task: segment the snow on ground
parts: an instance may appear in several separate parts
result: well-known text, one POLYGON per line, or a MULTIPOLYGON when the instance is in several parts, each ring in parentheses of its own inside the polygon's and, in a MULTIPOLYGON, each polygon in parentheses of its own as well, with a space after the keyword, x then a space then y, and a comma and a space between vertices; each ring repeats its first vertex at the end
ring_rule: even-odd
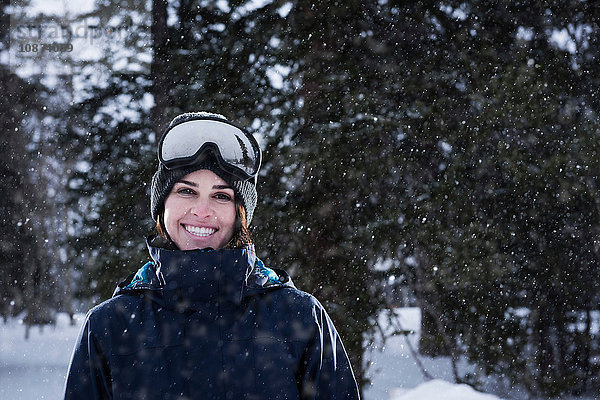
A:
MULTIPOLYGON (((423 375, 412 354, 410 346, 417 352, 421 321, 420 308, 401 308, 389 312, 398 318, 398 324, 392 328, 388 321, 388 313, 384 312, 379 317, 379 323, 386 335, 395 329, 414 332, 406 336, 395 336, 388 339, 383 344, 381 340, 376 340, 366 353, 364 357, 372 362, 367 373, 371 381, 371 386, 364 390, 364 400, 404 400, 437 399, 452 400, 456 399, 467 400, 486 400, 499 399, 499 397, 480 393, 465 385, 456 385, 450 382, 454 381, 450 359, 446 357, 431 358, 419 356, 423 367, 435 380, 428 381, 423 375), (468 390, 472 391, 467 395, 468 390)), ((466 362, 458 362, 458 368, 461 373, 467 371, 472 372, 472 368, 466 362)))
POLYGON ((390 399, 393 400, 431 400, 435 399, 454 400, 498 400, 496 396, 475 391, 472 387, 462 384, 453 384, 446 381, 436 379, 430 381, 410 390, 392 389, 390 399))
POLYGON ((60 313, 55 326, 31 327, 29 340, 25 340, 25 326, 16 319, 9 320, 6 324, 0 321, 0 399, 20 400, 45 399, 53 400, 61 398, 65 378, 71 354, 84 316, 76 315, 75 325, 71 325, 68 316, 60 313))
MULTIPOLYGON (((61 398, 69 361, 84 315, 76 315, 75 325, 71 325, 68 316, 60 314, 55 326, 37 327, 31 328, 29 340, 25 340, 25 326, 16 319, 11 319, 5 324, 0 321, 0 399, 15 400, 47 399, 52 400, 61 398)), ((423 359, 424 366, 436 380, 425 381, 410 352, 404 335, 387 340, 384 347, 382 343, 375 344, 370 352, 371 358, 374 363, 370 369, 371 386, 365 390, 364 400, 431 400, 435 399, 454 400, 499 400, 494 396, 480 393, 467 386, 453 384, 449 361, 443 358, 437 359, 423 359)), ((415 308, 397 309, 403 329, 413 329, 416 333, 409 336, 409 340, 416 346, 420 321, 420 311, 415 308)))

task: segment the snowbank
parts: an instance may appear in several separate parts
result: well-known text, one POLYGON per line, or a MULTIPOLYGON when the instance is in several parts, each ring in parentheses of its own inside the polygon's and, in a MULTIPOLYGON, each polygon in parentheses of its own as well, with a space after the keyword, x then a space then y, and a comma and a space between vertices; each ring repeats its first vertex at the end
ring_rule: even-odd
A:
MULTIPOLYGON (((371 364, 367 371, 367 375, 371 382, 371 386, 364 390, 364 400, 383 400, 394 399, 397 394, 421 386, 428 387, 432 384, 426 380, 416 362, 410 349, 418 350, 421 322, 421 315, 420 308, 401 308, 386 312, 380 314, 378 321, 384 332, 388 334, 396 329, 399 330, 412 331, 412 333, 405 336, 394 336, 389 338, 384 342, 377 340, 370 346, 365 355, 365 359, 371 360, 371 364), (389 318, 391 312, 400 325, 390 326, 389 318)), ((450 358, 446 357, 431 358, 427 357, 420 357, 423 366, 429 375, 440 381, 454 382, 454 378, 450 358)), ((460 372, 472 371, 472 367, 463 361, 459 361, 458 366, 460 372)), ((446 399, 445 394, 442 398, 439 394, 428 399, 446 399)))
POLYGON ((436 379, 423 384, 411 390, 401 389, 392 389, 390 392, 390 400, 430 400, 434 399, 455 400, 499 400, 496 396, 475 391, 472 387, 462 384, 453 384, 446 381, 436 379))

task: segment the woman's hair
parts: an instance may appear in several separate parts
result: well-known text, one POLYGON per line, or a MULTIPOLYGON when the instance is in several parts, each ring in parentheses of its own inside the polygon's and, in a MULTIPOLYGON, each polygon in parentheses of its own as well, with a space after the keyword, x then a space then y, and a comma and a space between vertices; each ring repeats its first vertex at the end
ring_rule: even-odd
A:
POLYGON ((225 248, 234 249, 243 248, 252 241, 247 222, 246 211, 240 199, 236 198, 235 203, 236 217, 234 225, 234 232, 230 241, 226 244, 225 248))
MULTIPOLYGON (((245 209, 240 199, 236 197, 235 202, 235 206, 236 216, 234 224, 234 231, 231 239, 223 248, 231 249, 244 248, 246 244, 251 243, 252 239, 248 228, 245 209)), ((159 215, 155 228, 158 235, 169 243, 174 248, 178 248, 171 239, 166 230, 164 223, 164 209, 159 215)))

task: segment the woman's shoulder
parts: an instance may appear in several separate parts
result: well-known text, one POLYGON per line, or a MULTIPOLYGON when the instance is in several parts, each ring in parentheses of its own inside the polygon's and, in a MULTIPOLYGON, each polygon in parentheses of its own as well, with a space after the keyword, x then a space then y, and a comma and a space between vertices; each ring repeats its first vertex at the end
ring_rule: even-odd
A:
POLYGON ((307 318, 313 318, 316 313, 320 313, 324 308, 316 297, 309 293, 292 286, 293 287, 282 287, 268 292, 263 296, 261 296, 261 301, 265 303, 270 308, 278 312, 284 312, 287 316, 292 317, 296 316, 302 319, 307 318))
POLYGON ((258 320, 267 325, 273 327, 274 332, 281 332, 281 336, 287 341, 305 343, 316 334, 321 333, 328 329, 335 333, 335 329, 325 308, 315 296, 305 291, 292 287, 285 287, 270 292, 264 296, 260 297, 256 306, 256 313, 258 320))
POLYGON ((316 297, 309 293, 300 289, 299 289, 294 286, 289 287, 283 287, 279 290, 273 291, 273 295, 281 299, 282 300, 289 301, 295 304, 299 304, 304 306, 307 305, 320 304, 316 297))
POLYGON ((144 307, 146 302, 145 295, 142 293, 136 294, 118 295, 114 297, 110 298, 95 306, 88 311, 86 319, 91 322, 104 324, 112 322, 116 322, 122 319, 131 318, 132 314, 135 317, 136 312, 144 307))

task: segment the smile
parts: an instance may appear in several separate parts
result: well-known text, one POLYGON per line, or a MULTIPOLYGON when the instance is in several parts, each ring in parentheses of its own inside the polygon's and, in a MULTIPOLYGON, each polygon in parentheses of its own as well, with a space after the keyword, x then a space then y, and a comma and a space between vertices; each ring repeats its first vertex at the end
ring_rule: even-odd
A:
POLYGON ((211 235, 216 232, 216 228, 199 227, 188 225, 183 225, 185 230, 193 235, 200 237, 206 237, 211 235))

